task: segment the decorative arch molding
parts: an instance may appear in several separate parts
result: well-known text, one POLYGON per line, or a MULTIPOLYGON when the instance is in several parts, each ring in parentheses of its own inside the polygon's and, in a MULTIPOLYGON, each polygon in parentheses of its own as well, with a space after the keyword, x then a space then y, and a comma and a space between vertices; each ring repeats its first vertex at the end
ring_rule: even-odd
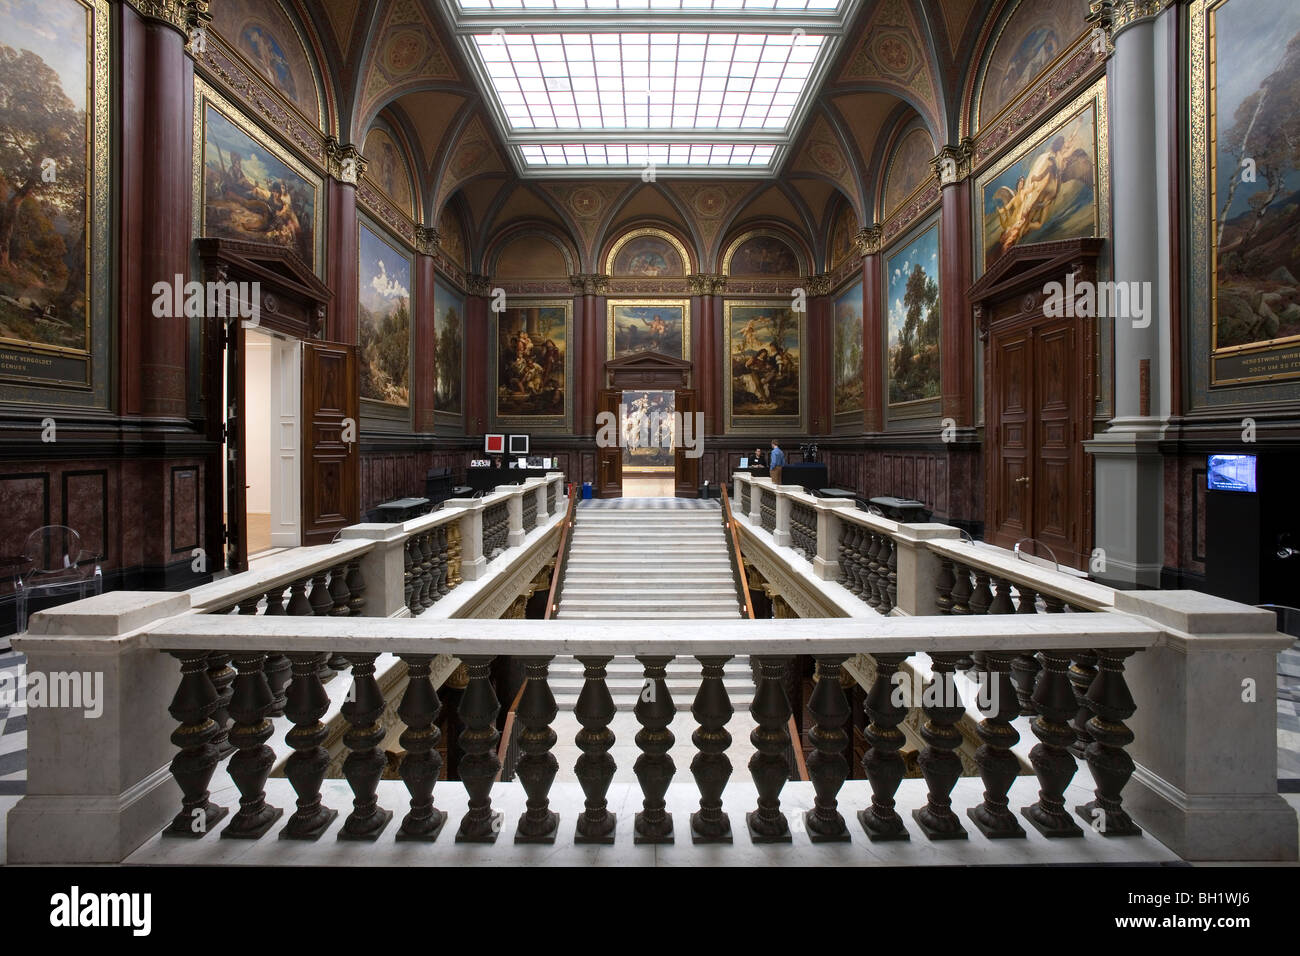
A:
POLYGON ((403 212, 416 222, 420 222, 423 205, 422 180, 417 174, 418 166, 406 129, 382 113, 370 125, 360 145, 367 163, 365 176, 403 212), (401 167, 395 171, 403 175, 409 194, 409 208, 402 207, 402 197, 393 195, 390 182, 386 181, 385 159, 371 146, 372 135, 377 133, 390 140, 395 147, 401 167))
POLYGON ((922 117, 914 116, 897 123, 886 138, 884 160, 880 165, 874 209, 876 221, 884 222, 906 203, 909 198, 934 174, 929 163, 940 150, 922 117))
POLYGON ((681 274, 660 277, 682 279, 698 271, 698 259, 690 255, 685 240, 669 230, 666 224, 620 227, 613 240, 607 244, 604 255, 600 259, 605 274, 615 278, 614 265, 618 253, 630 242, 638 238, 649 236, 657 237, 667 242, 680 256, 683 270, 681 274))
POLYGON ((851 135, 846 129, 842 115, 828 102, 821 102, 818 110, 810 115, 801 141, 793 152, 794 158, 787 166, 784 178, 796 178, 800 175, 810 175, 814 178, 821 178, 845 192, 853 190, 855 207, 861 216, 866 210, 866 194, 862 168, 851 135), (838 164, 843 164, 844 169, 838 169, 838 164))
POLYGON ((468 102, 457 118, 458 122, 452 135, 448 137, 448 148, 437 159, 437 171, 430 181, 438 185, 431 209, 431 221, 436 221, 446 201, 460 186, 487 173, 510 173, 509 167, 502 161, 494 134, 475 105, 468 102), (490 157, 496 162, 494 166, 467 173, 462 167, 477 166, 470 150, 475 150, 480 158, 490 157))
POLYGON ((758 220, 745 223, 734 230, 725 246, 725 250, 719 261, 720 272, 730 278, 733 274, 732 266, 735 254, 743 245, 753 239, 766 238, 776 239, 791 250, 796 260, 796 272, 769 275, 749 274, 739 277, 746 279, 799 279, 812 273, 813 256, 806 242, 784 224, 770 220, 758 220))
POLYGON ((851 200, 841 191, 837 189, 828 198, 821 219, 824 224, 820 238, 822 246, 821 272, 829 272, 854 259, 853 237, 864 228, 853 207, 851 200), (838 261, 835 256, 841 247, 837 242, 837 231, 840 227, 843 219, 846 234, 845 253, 838 261))
POLYGON ((486 275, 495 277, 501 252, 514 241, 527 238, 540 238, 555 246, 565 261, 568 272, 565 276, 557 277, 568 289, 568 276, 579 273, 581 260, 576 244, 551 224, 535 220, 522 220, 506 224, 486 245, 482 257, 486 275))

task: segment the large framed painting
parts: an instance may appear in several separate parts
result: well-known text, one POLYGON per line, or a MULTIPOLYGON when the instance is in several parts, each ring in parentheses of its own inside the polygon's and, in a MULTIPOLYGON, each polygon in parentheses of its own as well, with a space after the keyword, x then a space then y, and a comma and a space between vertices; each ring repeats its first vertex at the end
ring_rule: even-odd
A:
POLYGON ((687 274, 690 261, 685 248, 676 238, 661 230, 647 228, 633 231, 622 237, 613 245, 606 259, 606 271, 610 276, 638 278, 683 277, 687 274))
POLYGON ((463 398, 464 326, 465 304, 463 296, 446 285, 440 280, 435 280, 434 301, 434 341, 436 372, 435 403, 435 415, 462 419, 464 412, 463 398))
POLYGON ((834 299, 833 382, 833 409, 836 416, 858 414, 864 409, 863 377, 863 281, 859 279, 846 288, 834 299))
POLYGON ((689 360, 690 334, 690 301, 684 300, 609 300, 607 306, 607 331, 608 357, 612 359, 642 352, 656 352, 689 360))
POLYGON ((630 472, 657 474, 671 474, 675 472, 675 452, 677 437, 675 433, 675 407, 676 393, 671 390, 624 390, 621 397, 622 468, 625 475, 630 472))
POLYGON ((109 79, 108 74, 109 6, 100 0, 0 0, 0 87, 7 95, 0 96, 0 381, 14 384, 0 389, 0 400, 41 404, 104 405, 108 346, 108 257, 109 79))
POLYGON ((1109 153, 1105 81, 1104 77, 1057 115, 1042 132, 1010 152, 978 177, 975 190, 977 204, 976 231, 978 251, 976 266, 980 274, 1016 245, 1104 235, 1109 234, 1109 153))
POLYGON ((568 432, 570 428, 572 401, 570 386, 572 379, 572 299, 512 301, 505 311, 492 313, 495 348, 492 391, 495 396, 494 417, 503 426, 523 426, 534 432, 547 431, 568 432))
POLYGON ((886 350, 888 402, 891 407, 910 406, 916 411, 918 404, 941 398, 941 322, 938 256, 939 244, 939 227, 936 220, 914 233, 886 256, 885 310, 888 341, 886 350))
MULTIPOLYGON (((1208 289, 1210 387, 1260 385, 1300 377, 1300 184, 1300 132, 1296 103, 1300 90, 1300 7, 1285 0, 1222 0, 1193 6, 1193 120, 1194 206, 1200 214, 1194 225, 1194 290, 1208 289)), ((1205 375, 1198 367, 1193 379, 1205 375)))
POLYGON ((194 152, 200 193, 196 198, 199 235, 265 243, 291 249, 319 276, 323 264, 321 218, 322 180, 267 135, 247 120, 206 83, 196 78, 195 142, 203 145, 194 152))
POLYGON ((403 251, 380 232, 361 221, 359 225, 359 334, 360 398, 407 410, 410 404, 411 331, 412 327, 412 262, 410 254, 403 251))
POLYGON ((742 235, 732 242, 723 256, 723 272, 729 276, 742 277, 800 277, 803 273, 802 264, 798 255, 785 240, 774 232, 764 231, 754 231, 742 235))
POLYGON ((785 301, 726 301, 724 310, 728 344, 729 381, 724 394, 729 431, 771 433, 779 429, 802 429, 804 417, 806 384, 802 375, 805 312, 795 312, 785 301))

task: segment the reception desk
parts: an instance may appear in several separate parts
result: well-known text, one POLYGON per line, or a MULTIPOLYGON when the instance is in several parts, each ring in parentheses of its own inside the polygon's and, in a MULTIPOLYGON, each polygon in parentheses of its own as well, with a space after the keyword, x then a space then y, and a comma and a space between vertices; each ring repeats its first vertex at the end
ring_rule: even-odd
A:
POLYGON ((557 469, 533 468, 524 469, 471 467, 466 469, 466 484, 475 491, 490 492, 500 485, 521 483, 529 478, 544 477, 557 469))
POLYGON ((800 485, 807 491, 816 491, 830 486, 827 467, 824 463, 789 462, 781 468, 780 482, 784 485, 800 485))

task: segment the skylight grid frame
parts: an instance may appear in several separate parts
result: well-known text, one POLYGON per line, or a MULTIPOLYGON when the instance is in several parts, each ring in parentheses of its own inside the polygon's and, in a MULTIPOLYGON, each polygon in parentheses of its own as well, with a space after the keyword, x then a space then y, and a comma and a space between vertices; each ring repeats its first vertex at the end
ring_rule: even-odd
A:
POLYGON ((838 6, 812 10, 795 0, 733 0, 683 0, 678 7, 659 8, 659 0, 647 0, 636 6, 594 8, 591 0, 554 0, 563 6, 539 6, 549 0, 521 0, 524 6, 504 7, 504 0, 494 0, 496 8, 461 8, 459 0, 441 0, 442 14, 457 39, 520 178, 572 175, 578 168, 587 176, 620 176, 645 171, 633 166, 535 166, 527 161, 521 147, 529 145, 669 144, 772 147, 770 162, 760 165, 671 165, 672 176, 711 175, 746 178, 776 175, 808 114, 862 0, 839 0, 838 6), (726 68, 729 81, 734 62, 756 62, 754 73, 732 89, 709 90, 709 111, 701 110, 704 70, 693 99, 687 89, 678 90, 680 62, 674 54, 672 77, 665 83, 663 62, 655 69, 654 37, 647 37, 646 81, 647 106, 643 111, 627 101, 624 71, 618 70, 619 83, 600 93, 594 82, 597 58, 577 67, 561 41, 557 52, 554 38, 586 33, 588 49, 609 44, 594 34, 661 34, 814 35, 822 37, 798 95, 782 88, 769 65, 735 57, 735 43, 726 68), (474 35, 496 32, 505 43, 537 45, 533 35, 547 35, 548 58, 558 76, 561 62, 571 88, 546 90, 539 54, 528 69, 531 94, 516 85, 500 92, 474 35), (627 126, 612 128, 605 124, 617 118, 627 126), (689 127, 681 125, 690 114, 697 121, 689 127), (550 99, 559 93, 560 108, 550 99), (659 125, 649 129, 653 114, 659 125))

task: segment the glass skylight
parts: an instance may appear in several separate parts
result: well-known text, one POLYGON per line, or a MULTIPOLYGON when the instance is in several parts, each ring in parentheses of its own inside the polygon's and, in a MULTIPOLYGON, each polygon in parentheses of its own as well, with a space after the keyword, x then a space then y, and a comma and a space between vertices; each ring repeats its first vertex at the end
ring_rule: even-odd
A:
POLYGON ((519 148, 524 158, 530 165, 553 167, 615 167, 644 168, 648 166, 717 168, 769 166, 777 147, 770 145, 703 144, 567 144, 524 145, 519 148))
POLYGON ((555 13, 585 14, 609 11, 652 11, 656 13, 727 11, 766 11, 800 13, 809 12, 835 12, 841 5, 842 0, 457 0, 458 7, 464 12, 493 11, 533 11, 555 13))
POLYGON ((531 129, 670 130, 723 129, 785 130, 807 83, 823 43, 823 37, 752 34, 601 33, 597 34, 542 34, 474 36, 478 50, 512 131, 531 129))

